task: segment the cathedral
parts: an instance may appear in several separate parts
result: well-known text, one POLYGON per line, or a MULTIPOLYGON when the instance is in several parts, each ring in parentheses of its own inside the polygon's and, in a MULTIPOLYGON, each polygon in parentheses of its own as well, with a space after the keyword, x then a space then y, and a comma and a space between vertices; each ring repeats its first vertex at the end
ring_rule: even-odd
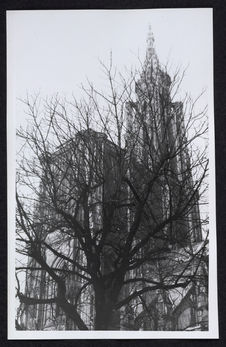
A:
POLYGON ((40 303, 32 305, 22 302, 18 310, 18 323, 23 330, 79 330, 78 324, 65 313, 61 305, 54 301, 59 289, 51 272, 60 280, 64 281, 67 301, 76 306, 81 318, 89 330, 95 329, 95 323, 98 297, 87 273, 102 277, 106 287, 116 273, 121 271, 126 252, 128 252, 127 267, 112 315, 108 330, 188 331, 197 330, 208 330, 208 245, 203 236, 199 207, 199 195, 197 186, 193 179, 193 170, 189 149, 182 102, 172 100, 172 80, 160 65, 155 49, 153 35, 150 30, 147 41, 147 50, 145 60, 134 87, 134 98, 127 101, 124 106, 125 124, 122 134, 123 139, 121 147, 106 131, 101 132, 89 127, 79 131, 71 138, 45 157, 43 177, 39 186, 39 198, 34 209, 34 222, 40 244, 44 245, 41 251, 49 270, 37 268, 38 261, 29 256, 26 277, 25 296, 39 299, 40 303), (151 283, 154 289, 148 292, 147 283, 151 283), (50 198, 54 193, 57 203, 50 198), (71 210, 75 217, 71 221, 71 210), (89 230, 89 237, 83 230, 89 230), (183 280, 181 287, 176 285, 183 280), (52 179, 51 189, 49 183, 52 179))

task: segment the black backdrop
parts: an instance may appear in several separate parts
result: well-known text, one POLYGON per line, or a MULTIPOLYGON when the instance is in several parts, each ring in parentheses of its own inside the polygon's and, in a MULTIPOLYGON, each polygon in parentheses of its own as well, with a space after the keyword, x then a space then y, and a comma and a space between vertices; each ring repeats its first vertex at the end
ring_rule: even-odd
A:
POLYGON ((213 347, 226 345, 226 303, 225 299, 226 295, 226 206, 225 198, 226 194, 226 72, 226 0, 220 0, 144 0, 83 0, 78 1, 74 0, 48 0, 44 1, 38 0, 19 0, 5 1, 1 0, 0 5, 0 114, 0 227, 0 336, 0 345, 9 346, 46 346, 50 344, 54 344, 58 347, 70 346, 81 347, 105 346, 114 347, 173 346, 209 346, 213 347), (214 340, 98 340, 37 340, 31 341, 13 340, 7 341, 7 205, 6 132, 6 20, 6 10, 13 10, 78 9, 117 9, 162 8, 198 8, 213 7, 214 35, 214 103, 215 113, 216 177, 217 225, 218 271, 219 328, 220 330, 220 340, 214 340))

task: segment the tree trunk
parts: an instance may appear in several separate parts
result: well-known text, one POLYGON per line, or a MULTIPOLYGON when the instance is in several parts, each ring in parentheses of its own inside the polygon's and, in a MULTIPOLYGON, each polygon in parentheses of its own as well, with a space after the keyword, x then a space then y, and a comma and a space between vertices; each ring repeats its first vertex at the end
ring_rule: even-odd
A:
POLYGON ((119 330, 120 328, 120 320, 119 311, 115 311, 113 308, 114 306, 114 302, 111 298, 109 292, 105 290, 106 291, 102 291, 102 295, 101 296, 99 292, 95 297, 95 301, 96 299, 95 306, 96 313, 95 320, 95 330, 119 330))
POLYGON ((112 310, 107 304, 102 301, 102 302, 96 304, 96 309, 95 326, 95 330, 110 330, 111 323, 112 319, 112 310))

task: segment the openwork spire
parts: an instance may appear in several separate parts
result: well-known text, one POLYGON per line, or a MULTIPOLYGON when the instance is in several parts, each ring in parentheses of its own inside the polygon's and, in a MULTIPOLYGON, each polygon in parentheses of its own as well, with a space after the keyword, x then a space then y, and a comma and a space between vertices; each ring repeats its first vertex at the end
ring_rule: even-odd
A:
POLYGON ((158 58, 155 50, 154 43, 154 37, 151 26, 150 24, 149 27, 147 39, 147 44, 146 59, 146 63, 152 63, 153 67, 154 66, 158 65, 158 58))

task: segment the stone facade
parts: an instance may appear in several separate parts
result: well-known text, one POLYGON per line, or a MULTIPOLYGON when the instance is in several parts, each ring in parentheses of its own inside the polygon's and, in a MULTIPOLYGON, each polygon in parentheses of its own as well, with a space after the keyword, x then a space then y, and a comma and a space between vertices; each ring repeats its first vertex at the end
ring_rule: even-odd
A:
MULTIPOLYGON (((153 165, 147 152, 151 150, 153 154, 152 160, 158 162, 160 153, 164 153, 172 146, 183 146, 184 134, 183 104, 179 102, 173 102, 170 98, 170 78, 160 67, 158 58, 155 52, 153 35, 148 36, 148 44, 145 68, 136 84, 136 97, 134 101, 127 104, 127 130, 125 137, 127 146, 135 149, 131 165, 127 171, 127 175, 134 178, 134 183, 138 190, 144 177, 138 177, 137 173, 143 162, 151 170, 153 165), (146 139, 146 132, 152 135, 149 144, 146 139), (162 107, 162 97, 166 103, 166 107, 162 107)), ((104 183, 99 183, 97 170, 92 182, 94 188, 89 198, 90 210, 89 216, 85 216, 82 209, 78 210, 77 216, 79 223, 85 223, 88 218, 91 227, 96 232, 101 229, 108 217, 103 214, 102 204, 108 197, 113 195, 117 185, 118 166, 116 152, 124 150, 116 147, 105 134, 89 129, 76 134, 74 138, 63 145, 50 155, 50 163, 54 168, 56 183, 63 179, 64 184, 58 198, 64 204, 65 199, 72 194, 80 194, 79 190, 92 167, 98 163, 99 168, 104 176, 104 183), (71 168, 65 173, 62 168, 71 160, 71 168), (72 182, 70 178, 75 174, 74 169, 77 173, 76 180, 72 182)), ((200 278, 205 277, 205 281, 200 281, 191 285, 185 290, 174 290, 170 291, 158 290, 148 293, 143 297, 144 303, 135 301, 116 312, 113 317, 112 330, 208 330, 208 271, 203 264, 200 268, 200 278)), ((154 244, 148 244, 149 250, 162 244, 161 238, 169 237, 168 251, 164 254, 169 264, 168 271, 174 267, 174 272, 179 273, 180 269, 175 269, 173 254, 178 252, 183 263, 184 253, 189 251, 195 252, 203 245, 198 200, 197 195, 186 217, 171 223, 170 227, 166 228, 154 244)), ((170 161, 171 176, 168 183, 156 181, 153 191, 153 195, 149 203, 154 214, 160 219, 169 213, 166 207, 169 199, 169 193, 167 187, 171 187, 172 193, 172 204, 176 205, 179 194, 175 180, 187 180, 184 189, 184 196, 194 188, 191 174, 189 153, 186 149, 170 161)), ((76 326, 72 320, 68 319, 59 307, 54 304, 21 305, 21 326, 29 330, 77 330, 76 326)), ((54 294, 57 290, 54 281, 43 271, 37 271, 31 275, 28 269, 26 282, 25 295, 42 299, 54 294)), ((116 232, 109 235, 108 242, 116 246, 125 239, 125 232, 130 226, 134 217, 132 208, 123 208, 114 220, 116 232)), ((94 307, 94 296, 91 288, 83 291, 77 303, 82 318, 89 329, 93 329, 95 316, 94 307)), ((84 265, 86 260, 76 240, 68 238, 65 229, 65 243, 62 239, 61 252, 71 260, 75 259, 79 264, 84 265)), ((44 184, 40 184, 40 200, 37 204, 36 208, 38 219, 41 226, 41 219, 52 218, 59 218, 47 203, 43 204, 46 200, 44 184)), ((79 292, 83 285, 82 279, 75 274, 67 277, 67 294, 68 300, 74 303, 79 292)), ((101 266, 103 273, 110 273, 114 259, 114 251, 106 245, 104 249, 101 266)), ((149 271, 151 273, 153 265, 146 264, 137 270, 130 271, 128 278, 141 277, 149 271)), ((56 231, 48 236, 48 242, 57 245, 60 237, 56 231)), ((56 258, 47 249, 45 255, 48 265, 53 266, 56 258)), ((148 232, 144 222, 138 236, 137 241, 148 232)), ((132 286, 128 285, 121 294, 122 298, 130 292, 132 286)), ((128 197, 126 187, 121 192, 122 201, 128 197)), ((55 264, 67 272, 68 264, 55 264)), ((195 271, 191 266, 186 271, 187 277, 195 271)), ((35 262, 30 258, 27 265, 35 267, 35 262)), ((40 236, 46 232, 40 226, 40 236)), ((65 210, 76 207, 68 205, 65 210)), ((162 265, 166 260, 160 260, 162 265)), ((137 290, 143 287, 137 286, 137 290)), ((177 259, 178 265, 181 260, 177 259)))

